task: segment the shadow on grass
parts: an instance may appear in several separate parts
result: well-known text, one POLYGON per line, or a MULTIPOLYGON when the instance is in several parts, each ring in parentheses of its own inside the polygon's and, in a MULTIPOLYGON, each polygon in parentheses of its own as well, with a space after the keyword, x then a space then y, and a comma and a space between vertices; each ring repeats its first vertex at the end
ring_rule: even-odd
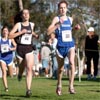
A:
POLYGON ((100 89, 98 90, 88 90, 88 91, 100 93, 100 89))
POLYGON ((27 100, 31 99, 29 100, 35 100, 40 99, 47 100, 48 98, 48 96, 44 95, 45 96, 41 95, 43 96, 35 95, 30 96, 32 97, 27 97, 23 95, 15 95, 5 94, 1 94, 0 96, 0 100, 22 100, 26 99, 24 100, 29 99, 27 100))
POLYGON ((23 95, 18 95, 20 96, 16 95, 6 94, 1 94, 0 97, 1 99, 8 100, 22 100, 23 97, 23 99, 27 97, 23 95))

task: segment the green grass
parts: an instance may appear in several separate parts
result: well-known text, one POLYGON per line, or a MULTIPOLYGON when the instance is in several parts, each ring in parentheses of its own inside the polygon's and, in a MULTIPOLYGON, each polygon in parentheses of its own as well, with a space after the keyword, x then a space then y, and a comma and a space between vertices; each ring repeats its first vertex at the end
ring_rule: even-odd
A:
POLYGON ((63 86, 62 91, 62 96, 57 96, 55 92, 56 86, 56 84, 57 80, 49 79, 47 79, 43 77, 33 78, 32 85, 32 96, 30 98, 26 98, 25 95, 26 90, 25 89, 25 78, 24 76, 21 82, 18 82, 16 77, 12 78, 12 79, 8 77, 9 91, 10 92, 5 92, 4 89, 2 82, 2 79, 0 79, 0 100, 99 100, 100 98, 100 78, 99 78, 95 81, 87 81, 83 76, 81 82, 79 82, 78 78, 75 78, 75 89, 77 93, 75 94, 69 94, 68 91, 68 80, 67 78, 63 78, 62 81, 63 86))

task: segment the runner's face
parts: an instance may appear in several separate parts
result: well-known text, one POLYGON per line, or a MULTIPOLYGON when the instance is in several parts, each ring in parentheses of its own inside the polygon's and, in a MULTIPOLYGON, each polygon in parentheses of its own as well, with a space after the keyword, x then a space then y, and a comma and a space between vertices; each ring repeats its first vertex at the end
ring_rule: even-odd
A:
POLYGON ((7 28, 4 28, 2 34, 3 32, 3 36, 9 35, 8 34, 9 32, 7 28))
POLYGON ((29 11, 27 10, 23 10, 22 16, 24 21, 28 21, 30 16, 29 13, 29 11))
POLYGON ((61 3, 59 9, 60 16, 61 14, 62 16, 66 15, 67 11, 67 7, 65 3, 61 3))

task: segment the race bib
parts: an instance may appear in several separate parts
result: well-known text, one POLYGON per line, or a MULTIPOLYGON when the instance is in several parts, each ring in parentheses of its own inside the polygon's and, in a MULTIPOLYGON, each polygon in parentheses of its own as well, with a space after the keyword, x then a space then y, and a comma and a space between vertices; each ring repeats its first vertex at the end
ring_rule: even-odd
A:
POLYGON ((68 42, 72 41, 72 35, 70 30, 65 30, 67 31, 62 31, 62 41, 64 42, 68 42))
POLYGON ((32 34, 24 34, 21 38, 21 44, 26 44, 27 45, 31 44, 32 34))
POLYGON ((9 52, 9 45, 7 44, 1 44, 1 53, 4 53, 9 52))

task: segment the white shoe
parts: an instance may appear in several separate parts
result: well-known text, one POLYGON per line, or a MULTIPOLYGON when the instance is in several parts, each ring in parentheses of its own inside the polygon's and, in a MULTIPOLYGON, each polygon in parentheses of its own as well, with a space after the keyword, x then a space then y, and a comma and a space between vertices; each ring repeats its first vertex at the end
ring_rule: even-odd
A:
POLYGON ((47 78, 50 76, 46 75, 44 76, 47 78))

